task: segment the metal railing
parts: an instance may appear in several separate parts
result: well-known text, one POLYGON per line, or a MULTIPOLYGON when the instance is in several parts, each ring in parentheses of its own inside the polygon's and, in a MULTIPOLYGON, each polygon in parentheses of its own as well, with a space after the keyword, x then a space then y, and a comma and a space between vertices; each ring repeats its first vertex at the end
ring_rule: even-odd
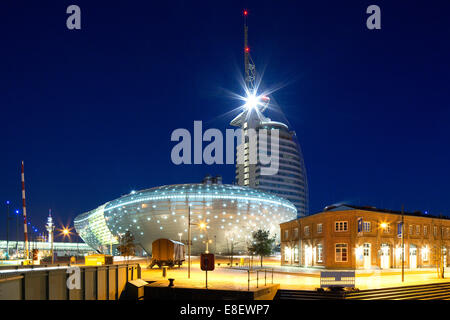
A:
POLYGON ((259 288, 259 282, 260 278, 259 275, 260 273, 264 273, 264 286, 268 285, 267 284, 267 274, 269 274, 269 276, 271 279, 271 284, 273 284, 273 270, 275 269, 271 268, 273 269, 259 269, 253 270, 249 269, 247 270, 248 276, 248 291, 250 291, 250 289, 251 281, 255 281, 256 280, 256 288, 259 288), (252 273, 256 273, 256 279, 255 278, 251 279, 251 275, 252 273))

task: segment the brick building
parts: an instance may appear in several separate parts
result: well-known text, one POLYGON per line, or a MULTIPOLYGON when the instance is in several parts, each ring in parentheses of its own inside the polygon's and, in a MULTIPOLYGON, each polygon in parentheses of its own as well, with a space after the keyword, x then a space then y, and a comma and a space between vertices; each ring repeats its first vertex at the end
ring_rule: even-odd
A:
MULTIPOLYGON (((360 207, 349 205, 327 206, 323 212, 318 213, 280 224, 281 234, 281 265, 295 265, 307 267, 324 267, 330 269, 377 269, 402 268, 402 245, 401 226, 402 216, 401 212, 367 207, 360 207)), ((440 261, 446 266, 450 249, 450 218, 441 218, 420 213, 404 213, 404 245, 405 255, 404 262, 405 268, 411 269, 438 266, 440 261)))

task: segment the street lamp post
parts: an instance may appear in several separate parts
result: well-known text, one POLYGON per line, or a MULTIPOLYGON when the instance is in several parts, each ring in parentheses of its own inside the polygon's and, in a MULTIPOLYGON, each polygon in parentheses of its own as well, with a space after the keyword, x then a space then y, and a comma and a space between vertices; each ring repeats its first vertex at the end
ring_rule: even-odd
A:
POLYGON ((401 232, 402 248, 401 257, 402 255, 402 282, 404 282, 404 256, 405 252, 404 243, 404 233, 405 229, 404 224, 404 206, 402 203, 402 212, 401 210, 402 216, 402 228, 401 232))
POLYGON ((191 256, 191 213, 190 204, 188 204, 188 279, 190 279, 190 274, 191 256))
MULTIPOLYGON (((444 259, 444 255, 443 236, 444 230, 441 224, 440 229, 440 246, 439 251, 440 249, 440 253, 439 255, 440 259, 439 263, 441 268, 440 269, 440 277, 443 278, 444 278, 444 266, 445 268, 444 259)), ((442 219, 442 216, 441 217, 442 219)), ((445 253, 446 255, 446 252, 445 253)))
POLYGON ((206 244, 206 248, 205 253, 208 254, 209 252, 208 246, 210 242, 211 244, 212 242, 212 240, 209 240, 208 236, 207 238, 208 239, 202 242, 206 244))
POLYGON ((10 201, 6 201, 7 209, 7 216, 6 221, 7 227, 6 234, 7 242, 6 259, 9 260, 9 223, 10 217, 9 213, 10 209, 10 201))
POLYGON ((200 227, 200 229, 204 229, 206 227, 205 223, 199 223, 201 224, 195 223, 191 223, 191 207, 189 203, 188 205, 188 279, 190 279, 190 275, 191 259, 191 225, 195 225, 200 227))
POLYGON ((15 211, 16 215, 16 258, 18 258, 18 251, 19 235, 19 210, 17 210, 15 211))
POLYGON ((113 239, 112 241, 113 237, 111 233, 110 235, 110 255, 112 256, 113 255, 112 250, 112 245, 113 239))

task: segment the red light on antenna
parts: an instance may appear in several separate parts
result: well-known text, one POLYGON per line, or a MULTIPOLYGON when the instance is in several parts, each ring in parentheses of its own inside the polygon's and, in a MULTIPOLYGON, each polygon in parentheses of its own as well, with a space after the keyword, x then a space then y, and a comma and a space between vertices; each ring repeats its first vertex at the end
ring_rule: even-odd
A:
POLYGON ((248 11, 246 10, 243 11, 244 16, 247 16, 248 15, 248 11))
POLYGON ((246 47, 245 50, 246 53, 250 52, 249 51, 249 47, 246 47))

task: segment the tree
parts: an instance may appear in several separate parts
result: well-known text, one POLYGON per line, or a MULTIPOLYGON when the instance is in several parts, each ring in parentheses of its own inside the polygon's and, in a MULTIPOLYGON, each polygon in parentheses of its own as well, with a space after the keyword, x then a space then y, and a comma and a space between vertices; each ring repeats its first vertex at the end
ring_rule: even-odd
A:
POLYGON ((260 229, 252 234, 252 241, 248 247, 249 252, 253 255, 257 255, 260 256, 260 260, 261 268, 263 265, 263 257, 268 256, 272 253, 275 240, 275 236, 270 237, 270 232, 267 230, 262 230, 260 229))
POLYGON ((235 247, 239 245, 240 241, 237 241, 236 238, 238 238, 237 233, 233 231, 231 231, 226 233, 226 240, 227 250, 226 254, 229 255, 230 262, 230 266, 232 267, 235 253, 235 247))
POLYGON ((135 252, 136 246, 134 242, 135 238, 134 237, 129 230, 126 233, 121 236, 120 237, 120 244, 117 248, 118 252, 119 251, 120 255, 126 257, 127 261, 128 261, 129 256, 134 256, 135 252))

